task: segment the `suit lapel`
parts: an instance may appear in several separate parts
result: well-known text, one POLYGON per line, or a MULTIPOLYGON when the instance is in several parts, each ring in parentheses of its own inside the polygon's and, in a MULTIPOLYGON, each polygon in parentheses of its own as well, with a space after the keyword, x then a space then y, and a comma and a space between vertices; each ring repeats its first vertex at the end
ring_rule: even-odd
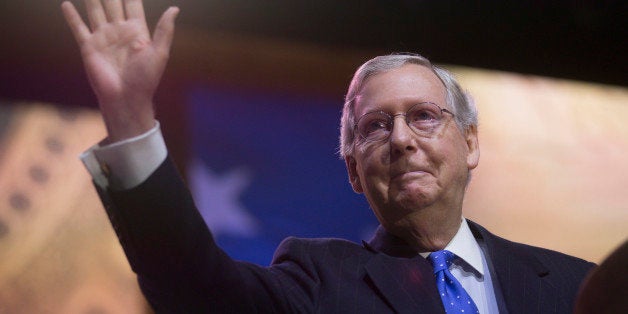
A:
POLYGON ((380 226, 374 238, 368 243, 363 243, 366 248, 375 253, 365 266, 366 271, 375 289, 389 304, 397 313, 443 313, 444 309, 437 290, 431 265, 403 242, 399 239, 389 234, 380 226))
POLYGON ((496 291, 499 303, 505 304, 509 313, 530 313, 537 312, 541 309, 553 308, 552 303, 552 298, 555 294, 556 288, 543 278, 549 275, 549 270, 523 246, 495 236, 482 227, 472 222, 468 221, 474 235, 479 236, 484 240, 487 248, 486 256, 492 265, 493 272, 500 290, 503 300, 499 300, 499 295, 496 291))
MULTIPOLYGON (((549 274, 548 268, 536 257, 528 246, 512 242, 496 236, 474 222, 467 220, 476 239, 481 239, 486 247, 485 253, 494 283, 495 292, 500 310, 511 314, 518 313, 540 313, 544 309, 558 308, 556 297, 559 289, 545 279, 549 274)), ((374 286, 396 312, 431 313, 445 312, 436 288, 431 266, 426 260, 421 257, 401 240, 389 234, 380 226, 374 238, 368 243, 363 243, 366 248, 376 253, 366 265, 366 271, 374 286)))

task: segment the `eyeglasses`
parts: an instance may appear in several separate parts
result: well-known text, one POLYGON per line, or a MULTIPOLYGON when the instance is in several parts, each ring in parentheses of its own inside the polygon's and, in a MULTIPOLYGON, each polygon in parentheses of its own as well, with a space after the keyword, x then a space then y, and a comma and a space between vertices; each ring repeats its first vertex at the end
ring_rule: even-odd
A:
POLYGON ((405 122, 417 135, 429 137, 442 126, 444 119, 444 113, 448 113, 454 118, 454 114, 450 111, 430 102, 422 102, 413 106, 405 113, 391 115, 383 111, 374 111, 364 114, 359 118, 354 126, 355 130, 365 142, 385 141, 391 134, 394 124, 395 118, 400 115, 405 116, 405 122))

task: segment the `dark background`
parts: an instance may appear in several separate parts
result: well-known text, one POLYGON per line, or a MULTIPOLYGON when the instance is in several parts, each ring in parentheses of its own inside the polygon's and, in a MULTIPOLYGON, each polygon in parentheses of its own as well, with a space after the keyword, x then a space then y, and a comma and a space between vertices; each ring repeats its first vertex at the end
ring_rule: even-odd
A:
MULTIPOLYGON (((177 26, 199 31, 233 33, 257 38, 309 43, 335 49, 369 50, 384 53, 406 51, 419 52, 436 62, 627 86, 628 78, 625 58, 628 53, 626 46, 628 1, 419 1, 349 0, 335 1, 272 0, 266 1, 236 0, 148 0, 145 7, 152 23, 168 5, 178 5, 182 10, 177 26)), ((22 0, 3 0, 0 5, 0 98, 40 100, 74 104, 91 103, 91 98, 78 94, 89 94, 78 58, 78 52, 62 17, 59 6, 62 1, 22 0), (72 93, 68 86, 76 87, 72 93)))
MULTIPOLYGON (((626 67, 627 1, 436 1, 407 0, 293 1, 208 1, 201 10, 192 11, 184 21, 206 28, 222 28, 239 32, 347 47, 374 48, 390 51, 417 51, 438 62, 591 81, 625 85, 627 81, 626 67)), ((204 1, 189 1, 181 6, 196 6, 204 1)))

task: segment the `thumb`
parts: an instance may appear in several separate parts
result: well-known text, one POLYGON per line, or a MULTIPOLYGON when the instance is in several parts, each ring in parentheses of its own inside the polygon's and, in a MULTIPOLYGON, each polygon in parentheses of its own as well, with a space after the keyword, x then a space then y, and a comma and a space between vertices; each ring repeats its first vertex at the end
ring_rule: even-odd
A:
POLYGON ((158 22, 156 26, 153 38, 154 45, 156 49, 168 53, 173 40, 175 24, 175 20, 179 12, 179 7, 170 7, 163 13, 158 22))

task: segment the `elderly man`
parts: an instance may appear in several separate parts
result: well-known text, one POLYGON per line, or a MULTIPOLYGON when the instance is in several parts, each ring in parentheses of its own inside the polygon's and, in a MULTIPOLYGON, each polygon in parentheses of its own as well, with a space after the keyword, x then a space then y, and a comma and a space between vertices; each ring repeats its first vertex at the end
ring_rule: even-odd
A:
POLYGON ((419 55, 393 55, 373 58, 358 69, 349 88, 341 122, 341 153, 345 160, 351 185, 357 193, 364 193, 381 226, 373 239, 360 245, 342 239, 286 239, 277 250, 271 266, 263 267, 230 259, 216 244, 167 154, 153 110, 152 98, 167 60, 178 8, 170 8, 161 17, 151 39, 145 20, 141 0, 85 0, 90 27, 83 22, 71 2, 62 3, 64 15, 80 47, 89 79, 98 99, 109 137, 81 156, 91 174, 117 234, 145 295, 157 312, 182 313, 209 312, 251 313, 258 312, 300 313, 440 313, 570 313, 580 283, 593 264, 559 253, 503 240, 462 216, 462 204, 470 173, 478 164, 477 113, 451 75, 419 55))

